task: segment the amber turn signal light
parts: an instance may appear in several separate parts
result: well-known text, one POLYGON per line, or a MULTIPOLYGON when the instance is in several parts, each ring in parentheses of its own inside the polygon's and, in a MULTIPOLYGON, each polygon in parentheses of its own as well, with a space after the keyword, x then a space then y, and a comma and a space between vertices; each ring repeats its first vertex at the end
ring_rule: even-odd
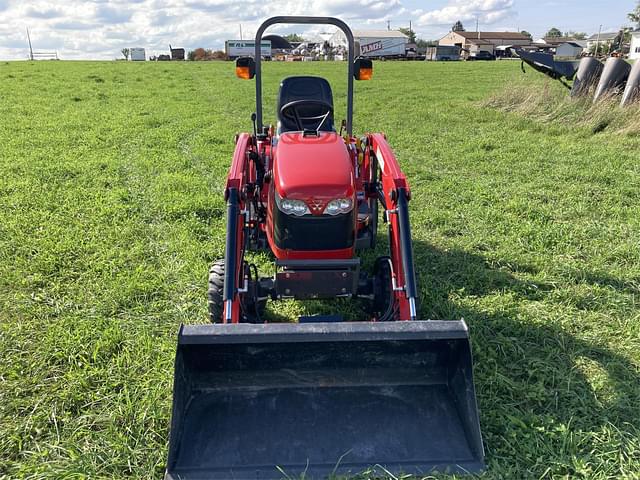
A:
POLYGON ((249 80, 253 78, 255 74, 255 63, 252 57, 241 57, 236 60, 236 76, 241 79, 249 80))
POLYGON ((354 62, 354 76, 356 80, 371 80, 373 73, 373 63, 371 59, 359 57, 354 62))

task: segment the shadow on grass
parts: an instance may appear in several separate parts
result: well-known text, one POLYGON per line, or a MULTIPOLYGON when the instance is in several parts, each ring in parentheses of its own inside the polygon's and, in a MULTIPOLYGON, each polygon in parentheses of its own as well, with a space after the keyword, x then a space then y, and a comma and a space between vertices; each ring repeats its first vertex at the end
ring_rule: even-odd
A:
MULTIPOLYGON (((608 463, 614 474, 619 454, 625 455, 625 440, 640 432, 640 407, 637 399, 640 392, 640 373, 628 359, 604 345, 614 340, 616 333, 605 326, 594 325, 590 319, 579 317, 584 313, 560 303, 552 293, 564 286, 519 279, 514 275, 539 273, 533 267, 506 262, 496 262, 504 268, 496 268, 485 257, 456 249, 440 250, 425 242, 414 241, 416 271, 421 294, 420 317, 424 319, 465 320, 470 327, 475 377, 483 436, 487 452, 488 474, 496 470, 498 475, 522 475, 523 470, 538 477, 550 474, 579 476, 581 462, 608 463), (602 339, 602 344, 581 339, 568 331, 568 326, 574 331, 599 329, 611 336, 602 339)), ((613 278, 582 274, 574 277, 591 284, 612 286, 620 294, 628 294, 628 286, 613 278)), ((353 315, 354 307, 347 302, 325 302, 324 312, 331 310, 353 315)), ((376 470, 365 474, 363 478, 391 478, 376 470)), ((382 254, 385 246, 382 241, 376 254, 382 254)))
MULTIPOLYGON (((612 327, 598 324, 584 312, 560 301, 559 289, 571 296, 571 286, 577 282, 613 288, 616 295, 628 295, 636 290, 623 281, 607 276, 581 272, 569 272, 569 279, 552 284, 520 279, 516 275, 532 277, 540 273, 535 267, 507 262, 489 261, 483 256, 456 249, 440 250, 425 242, 414 241, 414 254, 420 294, 420 319, 464 320, 469 324, 474 360, 474 369, 483 437, 487 453, 488 475, 521 476, 523 471, 537 478, 547 475, 581 475, 580 464, 609 465, 609 477, 619 475, 624 456, 633 457, 638 451, 637 435, 640 430, 640 371, 629 359, 609 347, 622 332, 615 332, 612 327), (599 332, 584 337, 600 339, 593 341, 579 338, 574 332, 599 332)), ((357 302, 342 299, 338 301, 309 302, 309 313, 339 313, 349 320, 365 318, 357 302)), ((363 253, 363 268, 367 268, 375 257, 386 253, 386 239, 382 239, 376 251, 363 253)), ((374 469, 364 474, 364 478, 392 478, 374 469)), ((291 321, 273 310, 268 317, 270 321, 291 321)), ((615 310, 616 304, 600 306, 615 310)))
MULTIPOLYGON (((640 372, 626 357, 604 346, 605 341, 615 341, 616 333, 605 326, 600 327, 610 336, 602 339, 602 344, 578 338, 562 326, 568 325, 575 330, 601 330, 586 318, 581 326, 580 313, 556 303, 548 293, 558 286, 520 280, 507 271, 492 268, 484 257, 459 250, 439 250, 426 243, 417 241, 414 247, 422 303, 421 318, 454 320, 464 318, 469 326, 474 357, 475 379, 488 464, 499 463, 502 468, 517 467, 543 471, 540 459, 547 465, 558 465, 555 474, 576 474, 570 457, 589 457, 593 452, 593 441, 605 430, 617 430, 622 439, 640 431, 640 372)), ((612 278, 589 275, 588 282, 610 285, 623 294, 628 292, 628 286, 612 278)), ((528 272, 530 268, 509 264, 509 271, 528 272)))

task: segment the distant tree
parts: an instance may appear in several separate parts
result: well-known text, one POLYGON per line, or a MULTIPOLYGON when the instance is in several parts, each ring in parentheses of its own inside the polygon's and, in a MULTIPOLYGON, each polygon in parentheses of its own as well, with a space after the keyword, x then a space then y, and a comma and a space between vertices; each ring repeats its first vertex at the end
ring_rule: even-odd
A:
POLYGON ((295 33, 294 33, 284 36, 284 40, 285 39, 289 42, 299 43, 304 42, 304 38, 301 36, 295 33))
POLYGON ((225 52, 220 50, 213 51, 209 50, 207 50, 207 59, 210 60, 227 60, 227 56, 225 52))
POLYGON ((457 32, 464 32, 465 30, 465 29, 461 21, 459 19, 452 27, 452 31, 457 32))
POLYGON ((207 55, 207 51, 203 48, 196 48, 194 51, 190 52, 190 57, 192 52, 193 54, 193 60, 195 61, 199 61, 206 60, 207 55))
POLYGON ((401 27, 401 28, 397 29, 402 33, 406 35, 407 35, 409 43, 416 43, 416 35, 414 31, 408 28, 401 27))
POLYGON ((561 37, 563 36, 562 31, 557 28, 553 27, 545 34, 545 37, 561 37))
POLYGON ((525 30, 521 31, 520 33, 523 35, 527 37, 531 40, 533 39, 532 34, 525 30))
POLYGON ((629 19, 630 20, 636 24, 636 27, 640 29, 640 2, 639 0, 634 10, 627 15, 629 19))
POLYGON ((220 50, 213 51, 212 49, 197 48, 188 52, 187 56, 188 60, 195 61, 223 60, 225 60, 228 58, 225 52, 220 50))
POLYGON ((524 31, 519 32, 530 40, 533 40, 533 35, 532 35, 528 32, 526 30, 522 30, 524 31))
POLYGON ((567 31, 569 32, 565 32, 563 36, 569 38, 573 38, 577 40, 585 40, 587 37, 586 33, 582 32, 567 31))
POLYGON ((123 48, 121 51, 122 55, 126 58, 124 59, 127 60, 129 59, 130 49, 128 48, 123 48))
POLYGON ((600 55, 604 54, 608 54, 611 51, 612 47, 612 42, 610 41, 600 41, 600 43, 594 42, 592 46, 589 49, 589 53, 594 54, 597 52, 600 55))
POLYGON ((415 43, 418 49, 425 49, 429 47, 437 46, 439 43, 435 40, 426 40, 418 38, 415 43))

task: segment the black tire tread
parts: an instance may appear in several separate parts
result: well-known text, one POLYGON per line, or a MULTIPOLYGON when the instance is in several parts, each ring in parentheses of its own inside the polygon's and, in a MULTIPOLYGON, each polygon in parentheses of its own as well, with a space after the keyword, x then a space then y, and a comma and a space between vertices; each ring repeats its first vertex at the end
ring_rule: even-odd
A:
POLYGON ((221 323, 224 309, 224 299, 223 294, 224 290, 225 264, 223 259, 219 259, 212 264, 209 271, 207 297, 208 299, 208 308, 210 321, 213 323, 221 323))

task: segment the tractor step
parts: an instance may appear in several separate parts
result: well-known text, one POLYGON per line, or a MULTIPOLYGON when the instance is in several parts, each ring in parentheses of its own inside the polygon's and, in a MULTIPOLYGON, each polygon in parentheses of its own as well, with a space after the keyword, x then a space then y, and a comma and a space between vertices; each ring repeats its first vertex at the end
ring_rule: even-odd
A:
POLYGON ((234 479, 325 478, 331 474, 351 476, 377 465, 390 472, 424 476, 434 471, 457 473, 479 472, 483 467, 483 452, 472 376, 471 355, 467 329, 463 321, 401 321, 395 322, 355 322, 292 324, 229 324, 186 326, 181 328, 176 359, 172 422, 166 480, 234 479))
POLYGON ((276 296, 282 298, 311 299, 334 298, 340 296, 349 296, 358 294, 360 260, 356 259, 336 260, 292 260, 284 261, 280 260, 276 262, 277 271, 275 281, 275 288, 276 296))

